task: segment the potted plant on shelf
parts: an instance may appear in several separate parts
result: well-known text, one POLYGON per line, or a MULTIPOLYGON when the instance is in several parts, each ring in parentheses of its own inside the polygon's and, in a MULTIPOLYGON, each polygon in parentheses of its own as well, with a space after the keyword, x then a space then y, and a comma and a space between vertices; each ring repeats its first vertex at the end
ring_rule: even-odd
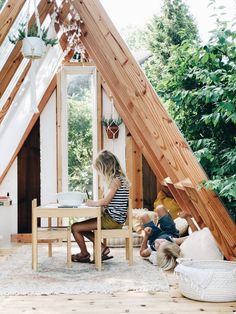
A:
POLYGON ((48 45, 53 46, 57 44, 58 42, 57 38, 48 38, 47 35, 48 30, 44 28, 40 29, 36 24, 31 27, 27 30, 27 24, 25 23, 21 23, 19 29, 18 27, 18 31, 17 35, 9 36, 9 41, 15 45, 18 41, 22 41, 22 52, 24 57, 32 59, 37 59, 41 57, 42 57, 44 51, 44 47, 48 45))
POLYGON ((102 124, 105 128, 108 138, 111 139, 118 138, 119 132, 119 127, 123 121, 120 117, 116 118, 111 117, 108 119, 104 117, 102 119, 102 124))

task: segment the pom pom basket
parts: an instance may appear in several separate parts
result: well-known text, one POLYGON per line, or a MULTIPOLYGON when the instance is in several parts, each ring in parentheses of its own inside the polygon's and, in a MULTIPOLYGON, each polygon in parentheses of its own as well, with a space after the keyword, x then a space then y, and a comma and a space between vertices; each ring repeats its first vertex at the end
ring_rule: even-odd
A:
POLYGON ((236 300, 236 262, 220 261, 197 261, 180 259, 178 262, 180 263, 175 269, 178 279, 180 292, 186 297, 195 300, 213 302, 231 302, 236 300))

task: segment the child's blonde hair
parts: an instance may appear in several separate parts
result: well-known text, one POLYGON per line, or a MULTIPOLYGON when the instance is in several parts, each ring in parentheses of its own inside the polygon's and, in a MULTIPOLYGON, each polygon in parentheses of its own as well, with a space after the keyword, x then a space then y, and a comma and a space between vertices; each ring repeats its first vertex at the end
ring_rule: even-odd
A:
POLYGON ((94 168, 103 176, 107 184, 110 184, 113 179, 117 176, 122 176, 128 181, 123 171, 117 158, 114 154, 107 150, 102 150, 99 154, 95 160, 94 164, 94 168))
POLYGON ((174 269, 177 263, 176 260, 180 255, 181 253, 180 248, 176 243, 168 242, 166 244, 159 248, 157 255, 157 266, 161 267, 164 270, 170 270, 174 269))

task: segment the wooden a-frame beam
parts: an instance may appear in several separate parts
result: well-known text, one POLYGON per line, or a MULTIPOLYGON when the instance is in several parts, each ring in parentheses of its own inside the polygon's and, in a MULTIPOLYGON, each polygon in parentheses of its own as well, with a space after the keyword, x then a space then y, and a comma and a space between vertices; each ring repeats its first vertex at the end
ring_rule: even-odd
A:
MULTIPOLYGON (((126 169, 128 178, 131 182, 130 191, 130 195, 129 200, 131 208, 143 208, 143 199, 142 176, 142 154, 140 150, 127 128, 126 133, 126 144, 125 142, 126 150, 126 169)), ((105 92, 108 98, 113 97, 108 85, 104 79, 101 80, 101 85, 105 92)), ((100 120, 98 124, 102 125, 100 120)), ((117 103, 114 103, 115 108, 117 103)))
MULTIPOLYGON (((195 209, 193 204, 189 201, 188 197, 183 197, 183 193, 182 192, 182 196, 179 192, 174 186, 170 185, 169 188, 171 189, 172 193, 180 207, 186 210, 190 210, 191 208, 191 213, 200 226, 204 226, 204 224, 196 209, 195 209)), ((156 174, 159 181, 163 181, 163 177, 166 177, 166 173, 162 167, 160 163, 159 164, 151 163, 151 161, 149 158, 149 165, 150 163, 153 170, 154 168, 154 171, 156 166, 156 173, 156 174), (160 174, 160 172, 162 168, 162 172, 160 174)), ((109 88, 107 83, 103 80, 103 87, 107 92, 108 95, 111 95, 112 93, 109 88)), ((144 151, 147 147, 147 143, 145 147, 144 145, 144 151)), ((132 128, 132 134, 134 133, 132 128)))
POLYGON ((129 51, 99 2, 94 0, 87 1, 82 0, 72 3, 83 20, 81 40, 89 54, 93 59, 96 65, 109 86, 116 100, 117 105, 117 109, 144 155, 150 165, 160 181, 169 176, 173 183, 182 182, 187 179, 191 182, 192 188, 185 187, 188 198, 194 190, 196 200, 191 201, 203 220, 210 229, 218 242, 226 257, 230 259, 235 258, 233 243, 236 242, 235 226, 219 199, 212 193, 197 191, 198 184, 208 178, 196 160, 185 140, 176 126, 164 108, 150 84, 129 51), (227 242, 223 246, 223 238, 227 242))
MULTIPOLYGON (((169 182, 166 177, 162 182, 169 187, 170 190, 175 199, 180 207, 181 208, 193 216, 200 227, 204 227, 204 224, 196 209, 193 204, 187 196, 185 191, 179 191, 173 184, 171 180, 169 182)), ((112 93, 108 85, 104 79, 102 81, 102 85, 108 96, 108 97, 112 95, 112 93)), ((133 203, 134 205, 136 201, 136 205, 133 207, 143 207, 138 203, 137 203, 139 199, 142 199, 139 197, 135 197, 137 198, 133 198, 133 203)), ((131 144, 132 142, 130 138, 127 142, 129 146, 133 146, 131 144)), ((134 150, 135 154, 137 154, 138 147, 137 146, 134 150)), ((135 192, 136 194, 136 188, 132 188, 135 192)), ((131 183, 136 185, 136 181, 131 183)), ((135 158, 133 158, 132 161, 135 162, 135 158)), ((132 168, 130 165, 128 167, 132 168)), ((135 168, 135 164, 133 167, 135 168)), ((132 173, 135 172, 134 170, 132 173)))
MULTIPOLYGON (((23 56, 21 52, 22 42, 18 42, 13 49, 5 64, 0 72, 0 98, 1 98, 17 69, 23 59, 23 56)), ((54 5, 53 2, 49 2, 48 0, 41 0, 38 6, 38 10, 40 18, 40 22, 42 23, 46 17, 49 12, 53 10, 54 5)), ((31 26, 35 21, 35 16, 33 15, 30 20, 29 25, 31 26)))
POLYGON ((0 45, 2 44, 9 31, 21 9, 26 1, 27 0, 16 0, 18 1, 12 0, 8 0, 0 14, 0 45))
MULTIPOLYGON (((185 178, 187 174, 183 174, 181 169, 170 154, 168 152, 168 158, 164 158, 163 152, 168 150, 163 136, 157 127, 157 123, 152 123, 152 115, 148 114, 149 110, 144 101, 138 110, 136 108, 141 100, 141 94, 148 92, 147 89, 141 93, 140 88, 132 85, 138 80, 134 76, 137 75, 141 81, 141 88, 147 84, 140 68, 134 69, 134 75, 131 77, 124 68, 129 61, 124 51, 114 39, 115 35, 111 33, 105 24, 104 19, 99 19, 101 16, 100 12, 93 12, 96 8, 97 2, 91 1, 81 1, 73 3, 85 23, 81 25, 83 36, 81 40, 96 64, 98 68, 109 85, 119 107, 119 111, 129 130, 132 131, 132 135, 144 154, 146 159, 152 168, 156 168, 155 172, 159 172, 160 180, 168 176, 166 171, 171 174, 172 180, 179 181, 178 177, 185 178), (104 38, 104 32, 106 35, 104 38)), ((154 98, 152 106, 156 102, 154 98)), ((165 119, 170 121, 169 116, 165 119)))
MULTIPOLYGON (((16 95, 26 76, 29 70, 31 62, 29 61, 26 65, 21 75, 10 94, 2 108, 0 112, 0 123, 1 123, 10 107, 16 95)), ((63 8, 64 9, 60 9, 59 14, 59 23, 63 23, 67 16, 69 12, 69 3, 65 3, 65 0, 62 2, 63 8)), ((63 34, 60 39, 59 42, 63 50, 65 50, 67 46, 67 38, 65 34, 63 34)), ((64 58, 69 59, 73 56, 73 51, 72 51, 64 58)), ((57 33, 59 31, 59 27, 55 27, 57 33)))
POLYGON ((30 68, 31 62, 29 61, 26 66, 19 78, 17 82, 13 88, 10 94, 5 103, 0 111, 0 125, 10 107, 20 87, 24 81, 25 78, 30 68))

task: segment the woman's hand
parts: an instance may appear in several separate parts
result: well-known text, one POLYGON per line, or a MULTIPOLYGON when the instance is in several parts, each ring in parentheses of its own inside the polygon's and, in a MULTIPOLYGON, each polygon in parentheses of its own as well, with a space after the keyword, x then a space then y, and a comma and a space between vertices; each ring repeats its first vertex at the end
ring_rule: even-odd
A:
POLYGON ((96 203, 95 205, 96 201, 92 200, 86 200, 88 201, 84 204, 87 206, 96 206, 96 203))
POLYGON ((96 201, 94 200, 89 200, 84 204, 87 206, 107 206, 111 201, 115 194, 117 190, 121 185, 121 183, 119 179, 118 178, 114 178, 110 186, 109 190, 105 197, 96 201))

